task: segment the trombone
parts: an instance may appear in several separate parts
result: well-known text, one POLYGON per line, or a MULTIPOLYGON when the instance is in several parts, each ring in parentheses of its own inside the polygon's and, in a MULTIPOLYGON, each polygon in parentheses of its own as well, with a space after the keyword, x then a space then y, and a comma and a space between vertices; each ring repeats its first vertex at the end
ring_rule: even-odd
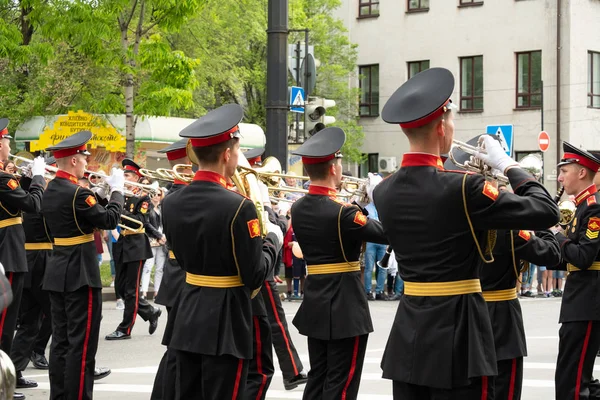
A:
POLYGON ((144 232, 144 223, 134 218, 122 214, 120 218, 133 223, 138 226, 136 227, 131 227, 123 223, 119 223, 118 226, 123 229, 126 230, 132 234, 135 233, 140 233, 144 232))
POLYGON ((143 176, 153 180, 160 180, 170 182, 174 181, 173 171, 165 168, 159 168, 155 170, 145 169, 147 168, 140 168, 139 173, 143 176))
MULTIPOLYGON (((159 190, 160 190, 158 182, 156 181, 149 185, 141 184, 141 183, 125 181, 124 185, 128 186, 133 187, 133 190, 125 190, 125 196, 131 197, 138 195, 134 191, 134 189, 138 189, 146 192, 151 196, 157 195, 159 190)), ((107 183, 106 185, 105 179, 109 177, 106 174, 95 171, 84 170, 84 172, 89 174, 89 178, 95 177, 101 179, 101 183, 94 183, 90 182, 91 185, 95 187, 100 187, 106 189, 107 183)))

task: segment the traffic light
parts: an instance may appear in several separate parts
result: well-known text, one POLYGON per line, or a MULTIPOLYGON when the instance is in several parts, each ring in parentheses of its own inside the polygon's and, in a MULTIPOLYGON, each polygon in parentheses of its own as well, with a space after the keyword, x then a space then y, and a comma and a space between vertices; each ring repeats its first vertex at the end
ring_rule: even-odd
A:
POLYGON ((308 137, 313 135, 326 127, 326 126, 335 122, 335 117, 325 115, 328 108, 333 107, 337 104, 333 100, 316 97, 309 97, 309 101, 305 104, 305 121, 304 125, 305 129, 305 136, 308 137))

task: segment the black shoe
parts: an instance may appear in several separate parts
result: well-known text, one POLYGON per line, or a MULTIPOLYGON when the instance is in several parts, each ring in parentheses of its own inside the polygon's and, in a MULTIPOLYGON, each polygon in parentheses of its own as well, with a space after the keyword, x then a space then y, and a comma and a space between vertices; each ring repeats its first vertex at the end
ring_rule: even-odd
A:
POLYGON ((20 389, 25 388, 34 388, 38 386, 37 382, 32 380, 30 380, 22 376, 21 372, 17 372, 16 388, 20 389))
POLYGON ((371 301, 375 300, 375 295, 374 297, 373 293, 368 293, 366 294, 367 300, 371 301))
POLYGON ((13 399, 16 400, 22 400, 26 399, 26 396, 22 393, 14 392, 13 395, 13 399))
POLYGON ((122 340, 129 339, 132 337, 131 336, 127 334, 117 330, 115 330, 115 331, 105 336, 105 340, 122 340))
POLYGON ((103 367, 96 367, 94 371, 94 380, 99 380, 104 378, 111 374, 111 370, 109 368, 103 367))
POLYGON ((306 383, 308 379, 307 375, 301 373, 289 380, 283 379, 285 390, 292 390, 298 386, 306 383))
POLYGON ((49 365, 47 360, 44 354, 40 354, 35 352, 32 352, 30 358, 31 361, 35 369, 47 370, 49 369, 49 365))
POLYGON ((149 334, 152 335, 156 330, 158 326, 158 320, 161 314, 162 314, 162 310, 160 308, 156 308, 154 313, 152 317, 149 320, 149 334))
POLYGON ((522 297, 527 297, 531 298, 536 296, 530 291, 526 291, 526 292, 522 294, 522 297))
POLYGON ((394 294, 393 296, 388 299, 391 301, 399 301, 401 299, 402 295, 403 294, 394 294))
POLYGON ((376 294, 375 299, 376 300, 386 301, 390 300, 388 296, 384 293, 383 292, 381 293, 376 294))

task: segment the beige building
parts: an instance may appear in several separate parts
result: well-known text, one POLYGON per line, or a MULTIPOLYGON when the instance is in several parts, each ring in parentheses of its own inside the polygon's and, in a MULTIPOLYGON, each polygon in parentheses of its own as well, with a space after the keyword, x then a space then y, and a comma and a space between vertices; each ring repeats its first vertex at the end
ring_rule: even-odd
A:
POLYGON ((550 137, 549 149, 544 153, 539 153, 544 162, 544 182, 550 190, 555 190, 556 161, 560 157, 561 141, 565 140, 589 150, 600 150, 600 1, 596 0, 357 0, 343 0, 336 15, 347 27, 351 41, 358 44, 358 70, 361 79, 353 83, 361 88, 361 122, 366 135, 363 151, 368 154, 370 162, 360 167, 362 176, 368 171, 393 169, 394 159, 399 164, 408 144, 399 127, 387 124, 380 118, 380 113, 389 96, 413 74, 430 67, 446 67, 455 75, 456 83, 452 99, 459 107, 456 120, 456 138, 465 141, 486 130, 487 125, 513 125, 515 157, 520 158, 525 154, 538 151, 538 136, 543 127, 550 137))

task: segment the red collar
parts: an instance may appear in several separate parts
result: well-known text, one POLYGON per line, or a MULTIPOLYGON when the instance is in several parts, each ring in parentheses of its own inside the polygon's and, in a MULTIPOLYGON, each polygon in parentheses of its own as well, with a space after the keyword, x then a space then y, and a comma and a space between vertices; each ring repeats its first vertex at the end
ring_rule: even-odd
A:
POLYGON ((174 179, 173 184, 176 185, 182 185, 187 186, 188 184, 187 182, 176 179, 174 179))
POLYGON ((225 178, 221 175, 215 172, 203 170, 196 171, 193 181, 204 181, 213 182, 218 184, 224 187, 227 187, 227 182, 225 178))
POLYGON ((400 167, 432 166, 439 169, 443 169, 443 163, 440 157, 436 155, 425 153, 405 153, 400 167))
POLYGON ((74 184, 78 184, 78 180, 77 177, 63 170, 58 170, 56 173, 56 178, 63 178, 68 180, 72 183, 74 184))
POLYGON ((576 196, 575 199, 576 207, 580 204, 586 199, 597 192, 597 187, 593 184, 591 185, 576 196))
POLYGON ((309 185, 308 194, 316 195, 331 196, 336 196, 337 194, 337 190, 333 189, 333 188, 315 185, 310 184, 312 185, 309 185))

